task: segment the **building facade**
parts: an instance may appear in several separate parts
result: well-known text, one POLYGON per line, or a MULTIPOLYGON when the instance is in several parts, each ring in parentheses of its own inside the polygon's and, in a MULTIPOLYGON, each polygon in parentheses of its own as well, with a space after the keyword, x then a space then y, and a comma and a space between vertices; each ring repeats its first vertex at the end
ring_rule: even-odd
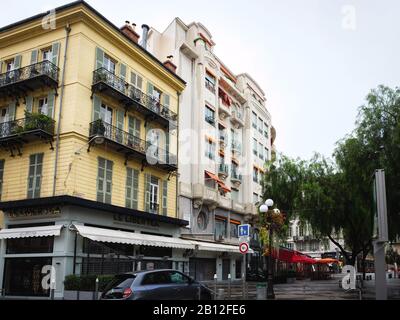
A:
POLYGON ((147 49, 161 60, 168 58, 177 69, 177 74, 187 82, 187 87, 181 98, 185 108, 180 111, 179 134, 179 201, 178 210, 181 216, 190 223, 182 232, 182 238, 205 241, 219 246, 220 250, 216 253, 197 251, 190 259, 190 274, 200 280, 212 280, 215 273, 222 280, 242 278, 245 267, 240 254, 225 250, 229 246, 239 246, 238 225, 252 222, 257 213, 257 205, 262 196, 261 177, 265 170, 263 164, 272 157, 271 136, 271 118, 266 108, 265 94, 256 82, 247 74, 235 75, 214 52, 215 43, 209 30, 199 22, 187 25, 177 17, 162 33, 154 29, 150 29, 147 49), (257 115, 256 128, 252 123, 252 113, 257 115), (253 152, 253 141, 257 141, 256 153, 253 152))
POLYGON ((189 264, 188 253, 202 245, 180 239, 180 228, 188 224, 178 214, 177 205, 178 135, 177 131, 179 108, 184 109, 179 99, 186 83, 165 65, 137 43, 139 37, 132 26, 116 27, 94 9, 82 1, 57 8, 53 17, 46 13, 0 29, 0 133, 1 197, 0 208, 4 214, 4 229, 0 231, 0 286, 6 296, 50 296, 49 288, 41 286, 48 266, 55 275, 55 297, 63 297, 65 276, 73 274, 110 274, 152 268, 176 268, 188 273, 189 264), (50 19, 52 24, 44 25, 50 19))
MULTIPOLYGON (((309 223, 302 222, 297 218, 290 221, 288 232, 288 237, 286 245, 288 249, 299 251, 316 259, 327 258, 327 257, 334 258, 340 258, 340 249, 328 238, 322 238, 318 236, 313 232, 312 227, 309 223)), ((345 246, 343 235, 340 231, 339 234, 335 236, 335 240, 343 247, 345 246)))

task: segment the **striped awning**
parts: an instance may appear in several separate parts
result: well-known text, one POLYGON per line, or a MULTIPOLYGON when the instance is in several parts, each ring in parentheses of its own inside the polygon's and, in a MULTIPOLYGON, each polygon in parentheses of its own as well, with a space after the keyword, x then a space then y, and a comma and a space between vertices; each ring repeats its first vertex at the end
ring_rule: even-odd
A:
POLYGON ((0 231, 0 239, 11 239, 28 238, 47 237, 56 236, 60 236, 61 230, 64 226, 62 225, 55 225, 51 226, 44 226, 38 227, 22 228, 8 229, 4 229, 0 231))

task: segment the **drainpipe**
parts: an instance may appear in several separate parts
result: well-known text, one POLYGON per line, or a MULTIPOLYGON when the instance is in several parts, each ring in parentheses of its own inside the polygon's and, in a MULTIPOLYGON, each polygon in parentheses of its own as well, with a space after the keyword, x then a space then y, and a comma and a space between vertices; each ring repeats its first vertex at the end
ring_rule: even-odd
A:
POLYGON ((62 71, 62 77, 60 97, 60 107, 58 121, 56 137, 55 160, 54 170, 53 191, 53 197, 57 196, 56 195, 56 190, 57 174, 59 155, 60 141, 61 123, 62 113, 63 101, 65 85, 65 73, 67 57, 67 52, 69 41, 69 36, 71 31, 72 30, 68 22, 65 28, 66 34, 66 38, 64 54, 64 59, 62 71))
POLYGON ((180 150, 179 146, 179 142, 180 134, 179 136, 180 129, 179 131, 180 121, 180 103, 181 93, 177 92, 178 97, 177 108, 178 119, 177 138, 177 159, 178 171, 176 179, 176 197, 177 201, 176 204, 176 208, 178 215, 179 220, 184 218, 181 215, 179 201, 179 167, 180 169, 179 162, 179 150, 180 150))

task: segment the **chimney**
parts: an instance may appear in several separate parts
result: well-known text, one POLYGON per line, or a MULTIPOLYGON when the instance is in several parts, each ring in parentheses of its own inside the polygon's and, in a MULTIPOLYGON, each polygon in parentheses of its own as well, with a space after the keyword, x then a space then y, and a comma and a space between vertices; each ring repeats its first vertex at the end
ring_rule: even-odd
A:
POLYGON ((138 43, 140 36, 135 30, 136 25, 133 23, 132 22, 132 26, 129 21, 126 21, 124 26, 120 29, 126 36, 136 43, 138 43))
POLYGON ((143 31, 142 40, 142 47, 147 50, 147 48, 148 34, 150 29, 148 25, 144 24, 142 26, 143 31))
POLYGON ((164 66, 174 73, 176 73, 177 67, 172 61, 173 56, 172 55, 167 57, 168 61, 167 59, 164 63, 164 66))

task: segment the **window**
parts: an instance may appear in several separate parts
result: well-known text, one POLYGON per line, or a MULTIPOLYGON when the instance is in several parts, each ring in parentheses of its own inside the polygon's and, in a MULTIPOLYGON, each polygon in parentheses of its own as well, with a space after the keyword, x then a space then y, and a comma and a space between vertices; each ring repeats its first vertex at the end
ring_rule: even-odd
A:
POLYGON ((51 48, 47 48, 42 50, 42 55, 43 61, 50 61, 50 63, 53 59, 52 49, 51 48))
POLYGON ((266 159, 268 162, 269 158, 269 150, 270 149, 266 148, 264 150, 265 161, 266 159))
POLYGON ((159 211, 159 179, 156 177, 152 176, 151 178, 150 189, 150 212, 153 213, 158 213, 159 211))
POLYGON ((39 113, 43 115, 48 115, 48 98, 46 97, 44 98, 39 99, 38 110, 39 113))
POLYGON ((104 203, 111 204, 112 184, 113 166, 113 162, 102 158, 98 158, 98 173, 97 196, 97 201, 104 203))
POLYGON ((215 111, 209 107, 207 105, 205 108, 205 121, 214 126, 215 126, 215 111))
POLYGON ((15 61, 13 58, 12 60, 8 60, 5 64, 6 64, 6 72, 9 72, 14 70, 15 68, 15 61))
POLYGON ((35 154, 30 156, 29 174, 28 181, 28 199, 40 198, 41 181, 42 179, 42 174, 43 160, 44 154, 35 154))
POLYGON ((206 172, 205 174, 205 179, 204 177, 205 181, 204 179, 205 183, 205 186, 209 188, 214 189, 216 188, 216 184, 215 180, 210 177, 206 172))
POLYGON ((292 233, 293 230, 292 227, 293 229, 293 225, 291 224, 289 224, 288 229, 288 236, 290 239, 293 235, 293 231, 292 233))
POLYGON ((140 90, 142 90, 143 86, 143 78, 137 74, 133 72, 131 72, 131 84, 136 88, 140 90))
POLYGON ((230 234, 231 238, 239 238, 238 231, 238 225, 234 223, 230 223, 230 234))
POLYGON ((182 274, 178 272, 169 272, 170 282, 170 283, 175 284, 188 284, 189 282, 189 278, 182 274))
POLYGON ((103 63, 103 67, 111 73, 115 74, 116 64, 109 56, 105 54, 104 57, 103 63))
POLYGON ((215 227, 215 235, 217 240, 219 239, 223 239, 227 237, 227 219, 223 217, 220 217, 216 216, 215 227))
POLYGON ((258 183, 259 179, 259 175, 258 177, 259 172, 257 168, 254 167, 253 170, 253 182, 258 183))
POLYGON ((5 162, 4 160, 0 160, 0 199, 1 201, 2 193, 3 180, 4 170, 4 166, 5 162))
POLYGON ((253 154, 256 156, 258 156, 258 143, 256 139, 253 139, 253 154))
POLYGON ((263 118, 258 118, 258 130, 260 134, 263 134, 263 129, 264 123, 262 119, 263 118))
POLYGON ((205 156, 212 160, 215 160, 216 146, 214 142, 207 138, 206 139, 206 147, 205 156))
POLYGON ((110 107, 104 104, 102 104, 100 110, 100 119, 102 120, 106 123, 112 125, 113 123, 113 109, 110 107))
POLYGON ((205 81, 205 85, 208 90, 215 94, 216 92, 216 81, 214 76, 212 76, 208 71, 206 74, 205 81))
POLYGON ((166 284, 170 283, 171 279, 169 275, 169 272, 155 272, 153 273, 147 274, 144 278, 142 282, 142 285, 155 285, 166 284))
POLYGON ((254 111, 252 114, 252 125, 254 129, 257 129, 257 125, 258 117, 256 113, 254 111))
POLYGON ((260 142, 259 144, 259 149, 258 154, 259 152, 259 158, 262 160, 264 160, 264 148, 262 144, 260 142))
POLYGON ((269 127, 266 122, 265 124, 264 122, 264 135, 268 140, 269 134, 269 127))
POLYGON ((140 171, 129 168, 127 168, 127 172, 126 191, 126 207, 132 209, 138 209, 138 199, 139 177, 139 172, 140 171))
POLYGON ((304 236, 304 225, 301 224, 299 227, 299 236, 302 237, 304 236))

